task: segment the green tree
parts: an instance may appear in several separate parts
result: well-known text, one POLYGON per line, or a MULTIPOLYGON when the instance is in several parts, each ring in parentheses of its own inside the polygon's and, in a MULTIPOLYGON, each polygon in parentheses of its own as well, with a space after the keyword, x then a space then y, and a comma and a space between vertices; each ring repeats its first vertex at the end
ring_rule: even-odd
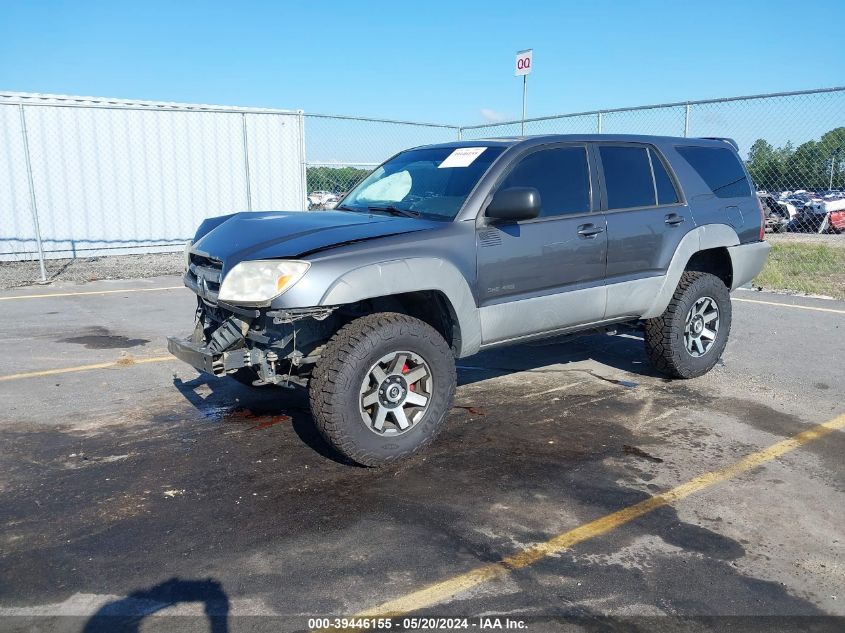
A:
POLYGON ((778 189, 783 177, 783 164, 780 153, 767 141, 759 138, 751 147, 749 154, 748 169, 753 181, 758 189, 774 190, 778 189))
POLYGON ((831 169, 833 169, 833 187, 845 187, 845 127, 838 127, 823 134, 819 140, 810 140, 795 148, 789 142, 777 149, 764 139, 757 139, 750 148, 747 165, 750 174, 757 188, 772 191, 803 189, 810 190, 824 190, 830 186, 831 169))
POLYGON ((332 192, 338 194, 346 192, 363 179, 369 172, 368 170, 351 167, 339 167, 317 166, 306 168, 307 186, 308 192, 319 190, 332 192))
POLYGON ((845 187, 845 178, 843 178, 843 163, 845 163, 845 127, 838 127, 821 136, 820 144, 826 157, 825 174, 825 188, 831 185, 835 188, 840 188, 845 187))

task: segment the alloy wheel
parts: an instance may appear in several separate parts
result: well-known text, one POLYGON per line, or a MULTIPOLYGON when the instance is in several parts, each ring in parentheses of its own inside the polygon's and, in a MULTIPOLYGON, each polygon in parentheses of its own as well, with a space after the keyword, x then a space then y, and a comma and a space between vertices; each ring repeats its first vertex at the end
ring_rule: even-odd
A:
POLYGON ((719 309, 715 300, 710 297, 701 297, 693 304, 686 317, 684 331, 684 338, 685 348, 692 357, 700 357, 706 354, 712 347, 717 337, 719 326, 719 309))
POLYGON ((369 430, 381 436, 395 436, 405 433, 415 426, 424 416, 428 408, 433 390, 433 381, 430 368, 423 358, 416 354, 408 351, 397 351, 385 355, 372 366, 363 379, 360 391, 360 411, 362 419, 369 430))

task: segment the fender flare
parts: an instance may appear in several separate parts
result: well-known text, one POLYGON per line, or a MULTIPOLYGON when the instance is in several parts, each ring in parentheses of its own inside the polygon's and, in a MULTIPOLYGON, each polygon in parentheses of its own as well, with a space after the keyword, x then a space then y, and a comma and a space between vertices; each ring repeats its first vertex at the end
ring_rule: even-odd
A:
POLYGON ((676 249, 663 280, 662 284, 648 310, 642 315, 643 319, 656 317, 663 313, 671 300, 687 264, 694 254, 700 251, 714 248, 738 246, 740 242, 739 238, 734 228, 725 224, 708 224, 699 226, 689 231, 681 240, 676 249))
POLYGON ((342 305, 376 297, 427 290, 441 292, 449 302, 458 331, 453 344, 456 357, 462 357, 477 353, 481 344, 481 329, 478 309, 470 287, 462 273, 451 263, 444 259, 432 257, 411 257, 366 265, 350 271, 335 280, 322 297, 319 305, 342 305))

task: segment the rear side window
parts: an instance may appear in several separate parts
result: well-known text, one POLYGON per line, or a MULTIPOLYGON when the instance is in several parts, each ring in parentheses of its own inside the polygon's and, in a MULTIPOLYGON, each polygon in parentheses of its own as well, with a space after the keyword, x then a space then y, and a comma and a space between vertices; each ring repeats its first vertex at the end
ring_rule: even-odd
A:
POLYGON ((730 150, 723 148, 718 148, 687 146, 680 146, 676 148, 678 152, 694 169, 718 198, 729 198, 750 196, 750 184, 736 154, 730 150))
POLYGON ((654 150, 649 149, 650 156, 653 169, 658 202, 659 205, 674 204, 679 202, 679 197, 672 180, 668 173, 664 164, 661 159, 654 150))
POLYGON ((606 189, 608 209, 622 209, 626 208, 652 206, 656 204, 654 183, 647 149, 643 147, 621 146, 600 146, 599 150, 603 169, 606 189))
POLYGON ((539 191, 541 206, 540 217, 547 217, 586 212, 590 212, 590 183, 586 149, 582 147, 569 147, 541 150, 530 154, 521 160, 500 185, 500 189, 511 187, 534 187, 539 191))

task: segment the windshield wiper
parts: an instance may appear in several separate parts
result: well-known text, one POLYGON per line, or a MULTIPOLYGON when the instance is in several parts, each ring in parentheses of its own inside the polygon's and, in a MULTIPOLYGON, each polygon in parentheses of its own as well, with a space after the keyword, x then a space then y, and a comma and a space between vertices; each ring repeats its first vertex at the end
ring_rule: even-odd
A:
POLYGON ((369 211, 384 212, 396 215, 400 215, 406 217, 417 218, 421 215, 419 212, 400 208, 392 205, 390 206, 368 206, 369 211))
POLYGON ((355 212, 361 212, 361 209, 357 209, 350 207, 346 205, 340 205, 333 208, 336 210, 341 210, 355 212))

